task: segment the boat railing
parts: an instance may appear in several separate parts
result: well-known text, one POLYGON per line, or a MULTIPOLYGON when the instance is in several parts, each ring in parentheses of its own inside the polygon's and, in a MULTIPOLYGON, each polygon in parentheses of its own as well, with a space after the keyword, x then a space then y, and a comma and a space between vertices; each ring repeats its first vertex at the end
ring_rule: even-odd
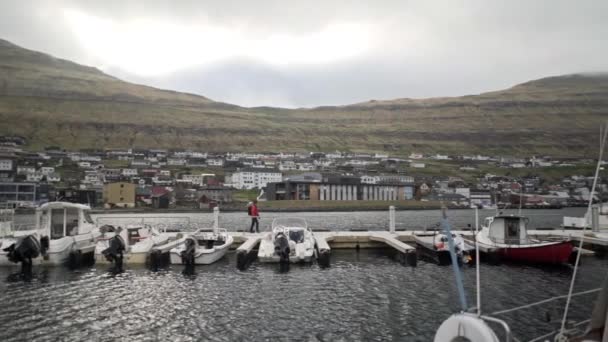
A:
MULTIPOLYGON (((493 312, 487 316, 480 317, 483 319, 490 321, 494 320, 502 325, 505 322, 492 317, 493 316, 498 316, 517 312, 533 308, 559 300, 564 300, 568 298, 568 295, 561 295, 552 297, 535 302, 511 308, 493 312)), ((580 332, 578 327, 589 322, 589 319, 578 322, 570 322, 569 328, 565 333, 571 334, 580 332)), ((592 289, 573 293, 571 297, 577 297, 579 296, 595 294, 603 290, 601 288, 592 289)), ((549 337, 554 336, 561 330, 557 329, 541 336, 535 337, 529 341, 546 341, 549 337)))

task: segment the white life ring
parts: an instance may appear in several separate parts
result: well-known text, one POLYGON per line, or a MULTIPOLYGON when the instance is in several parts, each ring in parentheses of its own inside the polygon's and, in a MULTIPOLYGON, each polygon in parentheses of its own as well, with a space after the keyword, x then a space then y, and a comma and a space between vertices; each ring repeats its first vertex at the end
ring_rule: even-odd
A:
POLYGON ((464 338, 462 341, 478 342, 499 342, 499 340, 491 328, 481 319, 474 315, 466 314, 454 314, 442 323, 435 335, 434 342, 450 342, 459 337, 464 338))

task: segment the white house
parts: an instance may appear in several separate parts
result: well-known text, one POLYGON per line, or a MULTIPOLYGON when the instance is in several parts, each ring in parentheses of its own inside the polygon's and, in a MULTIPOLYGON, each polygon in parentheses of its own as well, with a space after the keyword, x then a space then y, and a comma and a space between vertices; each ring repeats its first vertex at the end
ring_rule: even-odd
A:
POLYGON ((33 166, 18 166, 17 169, 17 174, 24 175, 37 172, 36 171, 36 168, 33 166))
POLYGON ((379 178, 378 176, 374 176, 364 175, 360 177, 361 179, 361 183, 364 184, 376 184, 379 182, 379 178))
POLYGON ((28 173, 26 177, 28 182, 37 182, 41 181, 44 176, 46 176, 39 172, 35 172, 33 173, 28 173))
POLYGON ((291 160, 284 160, 286 161, 282 161, 279 165, 279 170, 281 171, 285 171, 296 170, 297 168, 297 166, 295 162, 291 160))
POLYGON ((411 164, 410 162, 410 167, 415 168, 425 168, 425 164, 423 163, 416 163, 412 162, 411 164))
POLYGON ((42 167, 40 170, 40 171, 43 175, 47 175, 51 174, 55 172, 55 168, 53 167, 42 167))
POLYGON ((47 178, 47 182, 53 183, 62 181, 61 180, 61 178, 59 174, 55 173, 50 173, 46 175, 47 178))
POLYGON ((9 159, 0 159, 0 171, 12 171, 13 169, 13 160, 9 159))
POLYGON ((187 162, 186 159, 180 158, 167 158, 167 164, 173 166, 182 166, 186 165, 187 162))
POLYGON ((78 166, 81 168, 89 168, 91 167, 91 163, 89 162, 78 162, 78 166))
POLYGON ((423 154, 417 153, 411 153, 409 157, 411 159, 423 159, 423 154))
POLYGON ((468 200, 470 197, 470 188, 455 188, 455 193, 458 194, 465 196, 468 200))
POLYGON ((160 170, 159 174, 162 176, 170 177, 171 175, 171 171, 169 170, 160 170))
POLYGON ((224 164, 224 160, 219 158, 210 158, 205 161, 207 161, 207 165, 212 166, 222 167, 224 164))
POLYGON ((137 169, 127 168, 123 168, 121 172, 122 175, 126 177, 130 177, 139 175, 138 174, 138 170, 137 169))
POLYGON ((257 189, 265 187, 267 183, 274 182, 282 182, 282 172, 272 169, 243 169, 232 174, 230 178, 233 186, 238 189, 257 189))

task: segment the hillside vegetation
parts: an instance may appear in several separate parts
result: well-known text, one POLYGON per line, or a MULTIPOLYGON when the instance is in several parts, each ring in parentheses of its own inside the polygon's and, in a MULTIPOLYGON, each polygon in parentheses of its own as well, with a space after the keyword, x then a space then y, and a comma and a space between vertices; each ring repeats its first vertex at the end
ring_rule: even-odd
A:
POLYGON ((31 150, 57 144, 68 149, 128 147, 188 148, 212 151, 328 151, 336 150, 359 151, 388 151, 392 153, 426 152, 461 153, 495 153, 507 155, 549 154, 556 156, 592 156, 596 154, 599 125, 608 118, 608 74, 565 75, 527 82, 505 90, 461 97, 375 101, 343 106, 306 109, 246 108, 213 101, 202 96, 163 90, 121 81, 96 69, 19 47, 0 39, 0 133, 27 137, 31 150))

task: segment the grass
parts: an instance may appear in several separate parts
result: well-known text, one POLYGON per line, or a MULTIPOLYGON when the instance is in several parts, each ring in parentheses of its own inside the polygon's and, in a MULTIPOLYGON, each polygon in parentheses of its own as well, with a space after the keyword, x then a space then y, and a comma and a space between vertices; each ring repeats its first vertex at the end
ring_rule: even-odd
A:
POLYGON ((526 156, 546 154, 556 156, 595 156, 597 129, 608 113, 608 78, 556 78, 529 83, 510 89, 473 96, 413 100, 403 99, 346 106, 305 109, 255 108, 250 109, 213 102, 203 97, 151 88, 120 81, 94 69, 59 60, 5 43, 0 45, 0 122, 0 134, 19 135, 26 137, 32 150, 40 150, 46 146, 55 145, 69 149, 94 148, 186 148, 210 151, 327 151, 340 150, 370 152, 388 150, 395 154, 407 155, 411 152, 463 154, 481 153, 485 154, 526 156))

